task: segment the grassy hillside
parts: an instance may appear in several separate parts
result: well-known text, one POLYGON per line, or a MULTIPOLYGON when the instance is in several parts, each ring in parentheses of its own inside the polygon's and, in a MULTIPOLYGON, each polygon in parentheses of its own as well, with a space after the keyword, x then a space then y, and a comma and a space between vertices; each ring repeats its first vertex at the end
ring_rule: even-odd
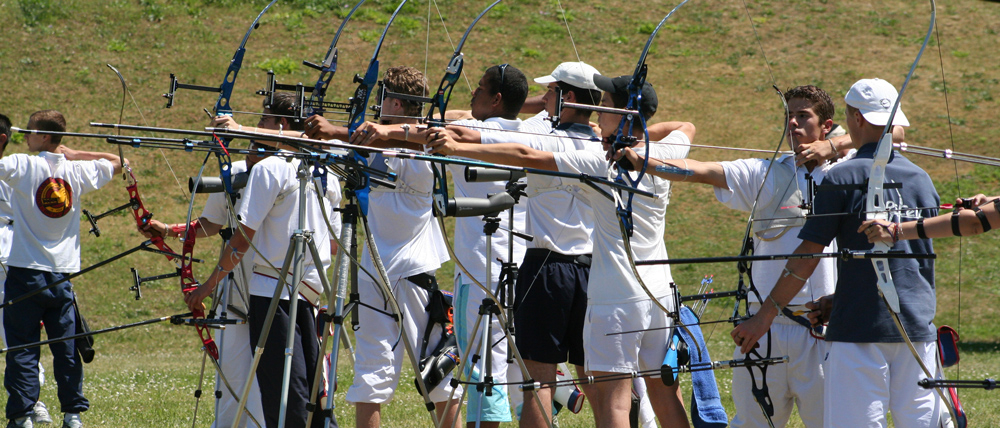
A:
MULTIPOLYGON (((783 89, 812 83, 829 90, 839 108, 835 121, 843 122, 843 93, 860 77, 881 77, 899 86, 916 55, 929 21, 929 4, 915 1, 750 1, 694 0, 679 10, 654 41, 648 58, 649 80, 657 88, 661 105, 656 120, 686 120, 698 125, 697 143, 773 150, 781 135, 783 111, 771 84, 783 89)), ((213 107, 215 94, 181 91, 172 109, 162 108, 171 72, 183 83, 217 86, 251 20, 266 2, 231 0, 0 0, 0 13, 6 25, 0 30, 0 110, 22 128, 33 111, 52 107, 65 113, 71 131, 96 132, 87 122, 117 122, 122 96, 118 80, 105 64, 117 66, 128 81, 138 106, 125 106, 124 123, 196 129, 206 124, 204 109, 213 107)), ((582 59, 609 75, 630 74, 650 31, 675 3, 647 2, 506 0, 480 22, 465 45, 467 81, 476 82, 486 67, 507 61, 532 77, 548 74, 558 62, 582 59)), ((909 143, 998 157, 996 118, 1000 60, 995 44, 1000 27, 1000 2, 966 1, 939 4, 937 31, 905 95, 903 107, 913 126, 906 130, 909 143)), ((190 426, 196 387, 202 363, 193 331, 185 327, 155 325, 98 337, 98 359, 87 367, 86 391, 93 405, 85 417, 88 427, 153 426, 190 426)), ((1000 234, 937 241, 938 323, 956 326, 962 335, 963 366, 948 371, 948 377, 980 378, 1000 376, 1000 335, 990 321, 997 318, 1000 234)), ((246 57, 231 103, 237 111, 259 111, 266 70, 275 69, 279 82, 311 84, 317 75, 300 61, 320 61, 351 2, 328 0, 295 0, 276 3, 247 43, 246 57)), ((458 39, 487 1, 411 0, 389 31, 380 58, 384 67, 403 63, 425 70, 432 86, 436 86, 458 39)), ((133 300, 128 267, 137 267, 144 277, 172 270, 162 256, 138 253, 75 281, 82 307, 95 329, 183 311, 175 281, 149 284, 142 300, 133 300)), ((673 191, 666 240, 673 257, 689 257, 737 254, 746 214, 719 207, 709 187, 680 184, 673 191)), ((163 221, 181 222, 188 208, 187 177, 196 175, 203 157, 182 152, 124 149, 133 164, 147 208, 163 221)), ((349 23, 339 43, 340 63, 327 100, 345 100, 353 91, 352 75, 364 71, 394 0, 369 0, 349 23)), ((931 174, 944 201, 977 193, 1000 194, 1000 171, 914 155, 912 159, 931 174)), ((82 236, 84 267, 142 243, 128 213, 102 220, 102 237, 82 236)), ((672 270, 684 293, 690 293, 703 275, 714 274, 717 290, 735 286, 735 265, 679 265, 672 270)), ((389 407, 385 426, 428 426, 413 390, 405 381, 397 401, 389 407)), ((997 392, 963 391, 964 404, 973 422, 983 427, 1000 421, 997 392)), ((86 196, 83 206, 97 213, 122 204, 128 197, 117 179, 105 189, 86 196)), ((731 351, 727 326, 705 327, 714 357, 724 360, 731 351)), ((690 156, 701 161, 743 158, 745 153, 695 148, 690 156)), ((199 244, 198 256, 210 260, 196 272, 203 279, 216 258, 217 244, 207 239, 199 244)), ((455 89, 450 108, 467 108, 471 88, 463 81, 455 89)), ((109 151, 118 150, 100 140, 68 139, 73 147, 109 151)), ((197 427, 210 425, 211 395, 202 400, 197 427)), ((726 317, 732 302, 713 303, 706 319, 726 317)), ((591 426, 588 414, 562 418, 561 426, 591 426)), ((50 409, 58 409, 53 381, 42 390, 50 409)), ((345 425, 352 425, 351 409, 340 399, 338 414, 345 425)), ((728 372, 717 372, 724 401, 729 399, 728 372)), ((255 124, 257 116, 236 114, 240 123, 255 124)), ((17 139, 7 153, 25 152, 17 139)), ((350 382, 346 366, 340 382, 350 382)))

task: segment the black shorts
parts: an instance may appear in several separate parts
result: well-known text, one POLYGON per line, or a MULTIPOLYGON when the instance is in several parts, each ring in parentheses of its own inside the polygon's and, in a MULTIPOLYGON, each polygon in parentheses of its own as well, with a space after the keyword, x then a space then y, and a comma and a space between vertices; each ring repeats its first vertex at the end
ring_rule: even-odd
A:
POLYGON ((516 285, 515 308, 516 345, 523 358, 542 363, 556 364, 567 361, 576 365, 584 365, 583 329, 587 306, 587 283, 589 275, 589 257, 579 257, 567 256, 541 249, 528 249, 523 262, 519 269, 516 285))

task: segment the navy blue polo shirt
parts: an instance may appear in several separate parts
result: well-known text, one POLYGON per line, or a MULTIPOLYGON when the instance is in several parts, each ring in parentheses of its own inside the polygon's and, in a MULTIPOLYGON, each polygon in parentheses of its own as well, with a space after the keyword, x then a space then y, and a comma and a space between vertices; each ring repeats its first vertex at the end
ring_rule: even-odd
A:
MULTIPOLYGON (((865 218, 867 183, 877 145, 870 142, 859 149, 855 158, 840 163, 829 170, 814 200, 814 213, 853 213, 844 215, 815 216, 810 218, 799 233, 798 238, 826 246, 832 239, 837 238, 838 248, 859 251, 869 250, 874 247, 863 234, 856 232, 865 218), (823 190, 822 185, 854 185, 852 189, 823 190)), ((833 308, 826 340, 859 343, 887 343, 904 341, 879 293, 874 269, 869 259, 839 261, 838 278, 833 308)), ((933 323, 936 307, 934 276, 934 261, 929 259, 889 259, 889 267, 899 296, 901 311, 900 317, 907 334, 913 342, 924 342, 937 340, 933 323)), ((890 210, 890 220, 902 222, 937 216, 940 199, 929 176, 920 168, 895 151, 891 155, 886 171, 886 183, 903 183, 901 188, 884 190, 885 204, 890 210)), ((914 239, 897 242, 891 249, 910 253, 934 253, 931 239, 914 239)))

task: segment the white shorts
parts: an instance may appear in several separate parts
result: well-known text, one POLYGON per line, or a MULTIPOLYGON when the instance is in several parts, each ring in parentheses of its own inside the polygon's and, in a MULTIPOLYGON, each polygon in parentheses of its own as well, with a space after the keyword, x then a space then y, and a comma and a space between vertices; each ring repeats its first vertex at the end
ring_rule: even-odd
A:
MULTIPOLYGON (((806 328, 783 316, 775 318, 770 330, 772 351, 771 357, 789 356, 787 363, 768 366, 766 381, 774 409, 773 423, 777 426, 785 426, 790 418, 793 407, 797 406, 800 417, 807 428, 819 428, 823 426, 824 369, 823 364, 828 348, 828 342, 812 337, 806 328)), ((732 394, 736 412, 730 424, 735 428, 764 428, 769 426, 759 406, 751 393, 750 371, 741 367, 732 369, 732 394)), ((768 335, 760 338, 758 351, 764 356, 768 335)), ((736 347, 733 354, 733 359, 742 359, 746 356, 736 347)), ((753 369, 754 377, 760 387, 761 381, 760 369, 753 369)), ((752 307, 750 312, 757 312, 752 307)))
MULTIPOLYGON (((943 405, 935 391, 918 387, 917 382, 926 376, 905 343, 858 343, 832 342, 826 362, 825 423, 826 428, 843 427, 888 427, 886 414, 891 412, 894 425, 899 427, 938 428, 943 405)), ((914 346, 926 366, 935 371, 937 345, 933 342, 916 342, 914 346)))
MULTIPOLYGON (((667 349, 667 339, 671 330, 663 327, 671 326, 672 322, 663 311, 650 300, 616 304, 588 305, 584 330, 585 369, 588 373, 595 372, 606 372, 627 373, 661 368, 667 349), (636 330, 649 330, 634 333, 607 335, 611 333, 636 330)), ((672 297, 659 298, 665 307, 672 297)))
MULTIPOLYGON (((400 336, 397 323, 389 316, 362 305, 358 306, 360 326, 356 332, 354 380, 346 395, 346 401, 353 403, 382 403, 390 401, 399 383, 402 364, 409 361, 402 345, 395 346, 400 336)), ((404 328, 410 341, 409 346, 419 361, 419 344, 427 327, 428 317, 425 308, 429 300, 429 293, 404 278, 395 281, 392 290, 401 310, 404 328)), ((357 281, 361 302, 389 313, 393 312, 369 277, 363 276, 357 281)), ((447 401, 452 391, 449 374, 430 394, 432 403, 447 401)), ((441 326, 435 325, 431 333, 428 348, 428 353, 435 348, 441 336, 441 326)), ((461 394, 460 388, 455 395, 461 394)))

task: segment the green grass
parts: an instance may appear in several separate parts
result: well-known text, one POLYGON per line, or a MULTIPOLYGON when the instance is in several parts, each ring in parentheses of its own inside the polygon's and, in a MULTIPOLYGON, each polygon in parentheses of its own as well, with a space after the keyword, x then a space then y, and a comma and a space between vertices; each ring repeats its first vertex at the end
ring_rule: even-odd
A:
MULTIPOLYGON (((759 48, 741 1, 703 0, 684 5, 658 34, 648 59, 650 81, 659 89, 660 108, 656 120, 686 120, 698 125, 697 143, 773 149, 781 134, 783 111, 770 86, 820 85, 830 92, 839 108, 834 121, 843 122, 842 97, 852 82, 863 77, 880 77, 900 85, 921 44, 929 17, 925 2, 807 1, 747 3, 764 51, 759 48)), ((216 95, 182 90, 173 109, 162 108, 170 72, 182 83, 216 86, 252 18, 266 2, 259 0, 66 0, 16 0, 0 3, 6 25, 0 30, 0 110, 22 127, 32 111, 53 107, 65 113, 71 131, 89 132, 88 121, 117 122, 122 91, 107 62, 122 70, 139 104, 125 108, 124 123, 195 129, 206 125, 202 108, 212 108, 216 95)), ((650 2, 608 2, 562 1, 574 38, 568 37, 558 3, 545 0, 508 0, 482 20, 464 46, 468 79, 474 83, 491 64, 510 62, 532 77, 548 74, 557 63, 581 58, 608 75, 630 74, 649 33, 673 4, 650 2)), ((939 6, 937 41, 926 51, 902 104, 913 126, 906 131, 909 143, 999 157, 1000 128, 995 126, 1000 69, 995 40, 1000 27, 1000 4, 993 2, 953 2, 939 6)), ((98 337, 96 362, 87 366, 86 390, 93 407, 85 416, 89 427, 190 426, 201 361, 194 331, 164 323, 98 337)), ((947 370, 950 378, 998 377, 1000 336, 996 329, 1000 234, 937 241, 938 323, 957 327, 962 337, 962 367, 947 370)), ((253 94, 266 81, 262 64, 280 65, 279 83, 311 83, 318 76, 300 60, 320 61, 351 1, 299 0, 278 2, 251 37, 232 103, 237 111, 258 111, 262 100, 253 94)), ((132 298, 128 268, 136 266, 145 277, 173 270, 160 255, 136 254, 75 281, 83 310, 96 329, 184 311, 175 281, 150 284, 139 302, 132 298)), ((430 6, 430 44, 426 43, 428 0, 413 0, 391 27, 381 54, 382 65, 411 64, 426 71, 435 86, 454 48, 445 32, 456 42, 485 1, 454 0, 430 6)), ((680 184, 673 192, 665 239, 673 257, 737 254, 745 216, 718 206, 709 188, 680 184)), ((136 171, 145 204, 161 220, 178 223, 187 213, 186 177, 195 175, 203 158, 185 153, 124 149, 136 171)), ((351 77, 365 68, 395 0, 368 1, 348 25, 339 43, 340 64, 327 99, 343 101, 354 89, 351 77)), ((1000 194, 1000 175, 992 169, 920 157, 913 159, 933 176, 944 201, 975 193, 1000 194)), ((82 236, 83 267, 141 243, 128 215, 102 219, 102 237, 82 236)), ((386 427, 429 426, 410 381, 404 381, 396 401, 385 409, 386 427)), ((733 265, 677 266, 672 271, 683 292, 689 294, 703 275, 714 274, 719 289, 736 284, 733 265)), ((972 423, 983 427, 1000 420, 996 392, 961 391, 972 423)), ((105 189, 85 196, 82 205, 96 213, 124 203, 126 196, 117 179, 105 189)), ((731 353, 727 326, 708 327, 710 352, 719 360, 731 353)), ((207 239, 198 245, 197 255, 210 261, 195 272, 204 279, 216 256, 217 243, 207 239)), ((740 158, 741 153, 694 149, 691 158, 710 161, 740 158)), ((591 427, 590 413, 560 416, 561 427, 591 427)), ((471 89, 462 82, 455 88, 451 108, 467 108, 471 89)), ((69 139, 68 144, 85 149, 115 151, 101 140, 69 139)), ((212 404, 208 394, 202 399, 197 426, 209 426, 212 404)), ((728 371, 718 371, 719 385, 727 408, 731 409, 728 371)), ((338 396, 338 416, 345 427, 353 424, 351 408, 338 396)), ((730 304, 715 301, 706 318, 724 318, 730 304)), ((56 411, 55 383, 47 382, 42 398, 56 411)), ((439 271, 443 284, 450 284, 451 264, 439 271)), ((341 395, 350 381, 350 367, 343 367, 341 395)), ((25 146, 16 139, 7 153, 24 152, 25 146)), ((241 124, 254 124, 256 116, 236 115, 241 124)), ((203 388, 211 391, 209 375, 203 388)), ((532 84, 532 95, 543 89, 532 84)))

